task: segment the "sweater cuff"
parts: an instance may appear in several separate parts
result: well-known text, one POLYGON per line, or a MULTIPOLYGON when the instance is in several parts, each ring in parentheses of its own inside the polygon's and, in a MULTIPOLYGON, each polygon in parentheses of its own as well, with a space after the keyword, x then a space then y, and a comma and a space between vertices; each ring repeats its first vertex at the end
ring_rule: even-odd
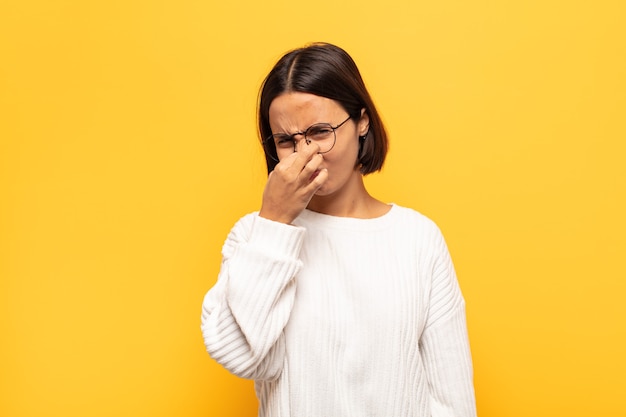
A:
POLYGON ((298 226, 290 225, 274 221, 256 215, 254 221, 250 236, 249 243, 262 252, 272 255, 279 258, 298 258, 300 253, 306 228, 298 226))

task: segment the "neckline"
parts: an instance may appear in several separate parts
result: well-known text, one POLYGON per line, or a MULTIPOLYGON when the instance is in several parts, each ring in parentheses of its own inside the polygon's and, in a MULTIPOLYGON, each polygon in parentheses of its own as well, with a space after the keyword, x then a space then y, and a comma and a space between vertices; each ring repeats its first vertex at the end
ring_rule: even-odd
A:
POLYGON ((378 229, 385 226, 391 221, 398 209, 396 203, 389 203, 390 209, 380 217, 367 218, 341 217, 317 212, 307 209, 303 210, 296 220, 297 223, 305 223, 314 222, 317 226, 343 229, 366 230, 378 229))

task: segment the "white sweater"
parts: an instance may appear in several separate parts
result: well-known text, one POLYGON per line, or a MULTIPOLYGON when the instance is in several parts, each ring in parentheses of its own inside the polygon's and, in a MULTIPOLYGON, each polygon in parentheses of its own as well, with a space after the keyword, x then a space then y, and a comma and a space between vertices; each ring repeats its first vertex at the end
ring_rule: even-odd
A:
POLYGON ((254 379, 261 417, 458 417, 475 416, 472 367, 466 328, 464 302, 444 239, 434 223, 416 211, 394 205, 387 214, 373 220, 329 216, 306 210, 290 226, 250 214, 239 220, 231 231, 223 247, 223 259, 218 281, 205 297, 202 312, 202 331, 207 350, 214 359, 237 376, 254 379))

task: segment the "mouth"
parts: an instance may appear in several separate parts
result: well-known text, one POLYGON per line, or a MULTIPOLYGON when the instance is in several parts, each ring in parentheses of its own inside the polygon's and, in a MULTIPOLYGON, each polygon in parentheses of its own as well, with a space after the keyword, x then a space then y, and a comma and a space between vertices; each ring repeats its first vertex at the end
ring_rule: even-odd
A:
POLYGON ((316 171, 312 173, 309 179, 309 181, 312 181, 319 175, 320 171, 321 170, 316 170, 316 171))

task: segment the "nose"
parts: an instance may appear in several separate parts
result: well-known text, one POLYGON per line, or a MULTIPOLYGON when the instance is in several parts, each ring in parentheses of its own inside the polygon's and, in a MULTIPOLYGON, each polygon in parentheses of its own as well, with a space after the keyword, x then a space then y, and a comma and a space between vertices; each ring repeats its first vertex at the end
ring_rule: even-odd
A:
POLYGON ((303 145, 299 145, 304 141, 305 144, 308 145, 311 143, 311 140, 305 137, 304 134, 296 134, 293 139, 294 143, 294 152, 297 152, 298 148, 303 145), (300 139, 297 139, 296 136, 301 136, 300 139))

